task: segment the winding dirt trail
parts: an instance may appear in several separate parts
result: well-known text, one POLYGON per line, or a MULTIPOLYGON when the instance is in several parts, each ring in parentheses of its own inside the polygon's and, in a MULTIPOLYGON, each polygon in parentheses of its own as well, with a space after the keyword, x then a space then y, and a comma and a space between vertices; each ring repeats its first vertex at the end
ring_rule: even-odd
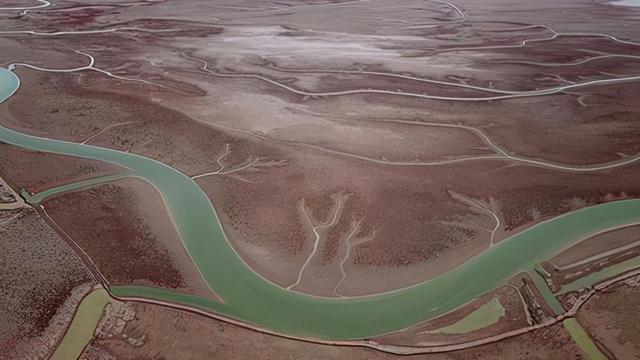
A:
POLYGON ((41 4, 37 5, 28 6, 10 7, 0 7, 0 11, 16 11, 21 10, 25 11, 38 9, 48 7, 52 5, 52 3, 46 0, 38 0, 36 1, 41 4))

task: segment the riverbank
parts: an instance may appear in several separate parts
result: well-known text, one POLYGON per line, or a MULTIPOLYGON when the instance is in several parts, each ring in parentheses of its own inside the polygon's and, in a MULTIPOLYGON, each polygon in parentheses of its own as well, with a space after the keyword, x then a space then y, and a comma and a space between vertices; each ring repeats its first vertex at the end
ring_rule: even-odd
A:
MULTIPOLYGON (((539 224, 498 244, 447 273, 411 287, 374 296, 345 299, 322 299, 291 292, 267 282, 244 264, 227 241, 221 228, 212 204, 192 179, 167 165, 138 155, 81 144, 35 137, 0 128, 0 140, 31 149, 104 161, 131 169, 139 177, 152 184, 161 194, 182 239, 198 268, 211 287, 225 300, 224 305, 196 297, 145 287, 121 287, 111 289, 118 296, 139 296, 180 303, 214 312, 277 332, 298 336, 331 339, 357 339, 383 334, 445 313, 460 306, 507 281, 513 275, 551 257, 571 243, 603 229, 640 220, 640 200, 628 200, 604 204, 579 210, 539 224)), ((2 99, 8 98, 19 86, 19 81, 11 71, 0 70, 0 81, 6 86, 2 99)))
MULTIPOLYGON (((226 240, 218 222, 212 222, 216 217, 213 207, 197 185, 187 176, 161 163, 137 155, 80 144, 46 139, 21 134, 0 127, 0 140, 36 150, 95 159, 132 169, 137 175, 154 185, 161 193, 187 249, 207 281, 227 303, 213 303, 200 298, 140 287, 125 287, 112 289, 116 295, 166 299, 216 312, 279 332, 301 336, 341 339, 369 337, 398 329, 447 312, 499 285, 515 273, 550 257, 566 245, 600 229, 640 220, 640 201, 630 200, 605 204, 576 211, 541 224, 502 242, 446 274, 412 287, 376 296, 351 299, 321 299, 290 292, 269 283, 249 269, 241 260, 226 240), (454 284, 467 283, 462 289, 454 284)), ((8 97, 17 89, 19 82, 13 73, 1 70, 2 81, 6 88, 4 98, 8 97)))

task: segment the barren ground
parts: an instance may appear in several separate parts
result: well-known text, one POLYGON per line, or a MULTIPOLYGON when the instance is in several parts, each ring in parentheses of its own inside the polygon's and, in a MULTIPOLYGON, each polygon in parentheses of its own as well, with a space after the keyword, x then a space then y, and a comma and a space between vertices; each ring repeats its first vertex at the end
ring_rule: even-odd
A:
POLYGON ((635 12, 598 3, 490 4, 464 0, 465 22, 446 4, 409 0, 389 7, 385 2, 332 4, 233 4, 192 1, 178 6, 162 3, 138 7, 124 2, 92 7, 60 1, 55 11, 37 11, 37 18, 3 19, 0 26, 13 30, 63 31, 93 30, 109 32, 45 37, 27 34, 5 34, 2 41, 15 51, 0 56, 2 63, 23 62, 52 69, 82 68, 94 55, 96 71, 86 70, 68 73, 45 72, 17 65, 22 89, 3 106, 2 124, 33 134, 125 150, 158 159, 190 175, 211 174, 197 178, 215 205, 230 242, 256 271, 280 285, 322 296, 369 294, 417 283, 450 269, 495 243, 540 221, 594 203, 638 196, 637 165, 581 173, 570 169, 623 160, 639 152, 637 83, 585 87, 552 95, 490 101, 448 101, 375 93, 334 96, 333 92, 367 89, 460 98, 500 96, 505 92, 541 89, 637 73, 640 62, 633 57, 638 46, 592 36, 564 36, 515 47, 520 41, 551 37, 553 31, 535 24, 543 17, 556 32, 593 32, 595 26, 623 39, 636 35, 635 12), (570 168, 566 170, 535 166, 504 158, 503 154, 570 168), (322 96, 299 95, 273 82, 307 93, 330 93, 322 96), (467 161, 442 165, 429 164, 471 157, 467 161), (579 14, 590 15, 588 28, 579 14), (66 48, 71 41, 82 54, 66 48), (216 20, 201 14, 216 12, 216 20), (588 58, 612 53, 598 60, 588 58))
POLYGON ((631 279, 620 285, 599 294, 585 306, 584 311, 579 314, 578 319, 588 331, 597 344, 614 357, 618 359, 632 359, 640 356, 640 344, 638 311, 640 307, 637 300, 639 281, 637 277, 631 279))
POLYGON ((123 171, 119 167, 105 163, 97 161, 31 151, 14 146, 0 143, 0 173, 6 178, 8 183, 18 190, 23 189, 36 193, 52 187, 85 179, 123 171))
POLYGON ((100 335, 94 338, 83 354, 83 359, 142 358, 154 358, 161 357, 170 359, 188 356, 193 359, 223 358, 228 359, 296 359, 301 358, 317 360, 342 358, 347 359, 418 359, 441 360, 517 359, 540 360, 552 358, 561 360, 584 359, 584 355, 574 345, 562 327, 555 326, 525 335, 496 343, 467 350, 443 354, 407 356, 395 356, 367 349, 344 347, 334 347, 289 340, 254 332, 243 328, 191 314, 152 305, 136 303, 127 303, 127 307, 135 312, 133 319, 125 323, 124 327, 118 326, 109 327, 107 332, 98 331, 100 335))
POLYGON ((55 350, 56 343, 61 339, 73 316, 74 311, 83 296, 89 291, 94 281, 79 259, 56 233, 29 207, 10 211, 0 211, 0 221, 3 249, 0 253, 0 259, 3 269, 0 273, 0 296, 3 304, 0 310, 0 359, 18 358, 45 359, 55 350))
POLYGON ((131 178, 90 189, 56 196, 46 200, 43 205, 46 212, 88 255, 111 285, 148 285, 174 289, 214 299, 218 298, 209 289, 183 246, 171 219, 163 206, 162 199, 152 186, 139 179, 131 178))

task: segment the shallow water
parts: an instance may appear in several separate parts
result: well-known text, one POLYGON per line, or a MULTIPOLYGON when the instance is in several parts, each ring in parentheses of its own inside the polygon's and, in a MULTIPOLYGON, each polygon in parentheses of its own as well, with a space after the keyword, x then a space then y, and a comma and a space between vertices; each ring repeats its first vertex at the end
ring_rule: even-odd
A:
POLYGON ((463 334, 485 328, 497 322, 505 313, 505 309, 500 302, 499 299, 494 297, 488 302, 472 312, 460 320, 448 326, 428 332, 438 334, 438 333, 447 334, 463 334))

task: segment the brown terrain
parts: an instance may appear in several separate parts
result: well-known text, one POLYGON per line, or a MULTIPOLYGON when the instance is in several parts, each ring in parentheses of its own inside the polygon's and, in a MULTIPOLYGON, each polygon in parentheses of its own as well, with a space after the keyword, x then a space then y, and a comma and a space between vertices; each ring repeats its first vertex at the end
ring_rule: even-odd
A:
POLYGON ((640 307, 637 300, 640 289, 640 277, 635 277, 599 293, 585 305, 583 311, 579 313, 578 319, 597 345, 602 349, 613 359, 632 359, 640 357, 640 319, 638 319, 640 307))
POLYGON ((640 240, 640 225, 630 225, 612 230, 605 231, 589 237, 581 241, 553 257, 549 262, 554 266, 558 268, 563 268, 578 262, 588 262, 601 256, 605 255, 607 251, 615 253, 614 249, 634 249, 640 240))
MULTIPOLYGON (((156 159, 191 176, 211 200, 230 244, 253 270, 271 282, 294 291, 329 297, 368 295, 409 286, 444 273, 499 242, 542 221, 592 204, 640 197, 640 123, 640 86, 636 78, 640 71, 640 8, 615 6, 603 1, 454 1, 293 1, 225 0, 80 2, 59 0, 53 6, 28 12, 0 12, 0 66, 14 65, 22 84, 17 93, 0 106, 0 125, 28 134, 121 150, 156 159)), ((109 283, 157 286, 214 298, 186 251, 157 191, 141 179, 129 179, 57 196, 45 201, 40 213, 56 231, 77 244, 109 283)), ((392 358, 380 352, 291 341, 153 305, 126 302, 123 309, 137 314, 114 328, 102 329, 85 352, 85 358, 182 358, 188 353, 205 358, 348 358, 392 358)), ((61 184, 121 171, 117 166, 88 160, 35 152, 0 143, 0 173, 14 190, 25 188, 33 193, 61 184)), ((583 356, 560 327, 554 326, 497 343, 428 359, 575 359, 583 356)), ((427 341, 418 333, 454 323, 496 295, 506 309, 506 316, 493 326, 465 335, 467 340, 526 326, 527 319, 515 287, 502 287, 445 316, 388 336, 393 343, 413 344, 427 341)), ((588 318, 620 320, 609 307, 616 298, 608 293, 597 296, 592 314, 581 320, 596 338, 614 336, 588 318)), ((519 290, 536 324, 550 313, 525 274, 510 282, 519 290)), ((634 248, 556 275, 554 285, 637 254, 634 248)), ((56 285, 55 280, 40 280, 63 291, 40 318, 45 325, 78 282, 56 285)), ((606 250, 588 239, 563 259, 570 264, 606 250)), ((631 338, 607 350, 613 354, 629 354, 631 338)), ((605 238, 611 245, 632 243, 630 236, 605 238)))
POLYGON ((172 221, 163 207, 162 199, 152 186, 141 180, 134 178, 128 178, 111 184, 99 186, 91 189, 69 193, 47 199, 42 205, 45 212, 87 255, 111 285, 147 285, 175 289, 200 296, 217 299, 216 295, 209 289, 185 249, 172 221))
POLYGON ((236 359, 308 359, 312 360, 331 359, 407 359, 452 360, 519 359, 535 360, 552 359, 587 359, 584 355, 572 342, 562 327, 554 326, 503 341, 466 350, 440 354, 405 356, 396 356, 373 350, 354 347, 330 346, 291 340, 255 332, 244 328, 192 314, 143 303, 126 302, 107 306, 105 314, 97 328, 95 337, 85 350, 81 359, 118 359, 125 358, 148 359, 178 359, 187 357, 191 359, 209 359, 213 358, 236 359))
POLYGON ((70 323, 75 310, 83 296, 90 291, 94 281, 79 259, 56 233, 29 206, 13 210, 0 210, 0 232, 2 236, 2 250, 0 256, 2 267, 0 274, 0 297, 2 301, 0 314, 0 359, 46 359, 55 349, 56 345, 64 335, 66 328, 70 323))
MULTIPOLYGON (((366 8, 370 16, 355 15, 364 10, 353 4, 272 5, 250 2, 245 8, 209 3, 227 25, 219 26, 198 15, 167 14, 172 5, 132 6, 126 3, 86 7, 60 2, 55 10, 37 12, 49 24, 38 31, 106 30, 120 27, 148 29, 47 37, 11 33, 3 38, 16 54, 0 58, 5 64, 22 61, 49 68, 74 68, 88 64, 89 57, 55 45, 73 42, 76 49, 96 57, 96 68, 110 73, 86 70, 67 74, 44 72, 18 66, 22 89, 3 106, 2 124, 29 133, 134 152, 165 162, 190 175, 214 173, 197 179, 216 207, 229 240, 249 265, 268 279, 287 288, 323 296, 362 295, 414 284, 450 269, 498 241, 537 222, 577 208, 639 193, 636 165, 583 173, 569 169, 616 161, 638 153, 636 83, 581 88, 548 96, 482 102, 445 101, 376 93, 341 96, 308 96, 296 94, 263 80, 267 78, 303 92, 320 93, 373 89, 460 98, 496 96, 502 93, 461 87, 454 84, 522 91, 602 78, 614 70, 618 76, 635 73, 639 60, 611 57, 575 65, 543 65, 575 62, 590 56, 588 51, 632 55, 637 46, 591 36, 562 36, 513 48, 520 40, 546 38, 553 34, 544 27, 522 28, 549 10, 536 6, 519 8, 517 25, 491 10, 498 5, 464 2, 468 26, 455 25, 456 13, 446 4, 410 1, 392 8, 366 8), (324 37, 328 25, 314 21, 320 10, 324 17, 355 18, 352 30, 333 23, 331 30, 341 32, 338 42, 324 37), (571 168, 563 171, 505 158, 503 154, 571 168), (399 16, 420 2, 427 18, 399 16), (339 57, 318 57, 319 49, 341 52, 339 57), (280 55, 299 46, 309 47, 309 52, 280 55), (361 51, 340 47, 341 41, 362 47, 361 51), (432 163, 464 158, 471 160, 438 165, 432 163), (422 27, 429 18, 442 29, 422 27), (447 82, 455 85, 424 82, 421 78, 447 82), (406 25, 394 25, 402 17, 406 25), (426 58, 432 66, 420 66, 426 58)), ((614 17, 622 24, 633 20, 633 13, 618 8, 577 3, 568 7, 584 13, 607 9, 595 22, 608 30, 602 19, 614 17)), ((555 14, 548 19, 557 32, 587 31, 555 14)), ((29 19, 2 22, 11 30, 33 29, 29 19)), ((195 0, 181 10, 203 5, 195 0)), ((634 28, 622 34, 613 35, 632 37, 634 28)))

